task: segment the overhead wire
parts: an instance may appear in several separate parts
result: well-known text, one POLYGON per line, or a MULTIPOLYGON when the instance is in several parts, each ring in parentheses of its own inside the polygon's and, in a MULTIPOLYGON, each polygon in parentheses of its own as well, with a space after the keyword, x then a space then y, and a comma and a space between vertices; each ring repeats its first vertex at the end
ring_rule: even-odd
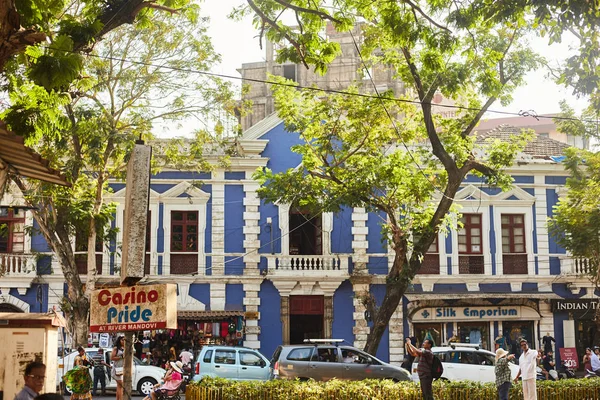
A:
MULTIPOLYGON (((86 53, 84 56, 116 61, 126 62, 137 65, 158 68, 162 68, 175 71, 227 79, 267 84, 274 86, 279 86, 295 88, 309 91, 329 93, 374 99, 380 99, 384 101, 391 101, 418 105, 427 104, 438 107, 468 111, 481 111, 481 108, 471 107, 452 104, 439 104, 395 97, 385 97, 363 93, 350 92, 343 90, 306 86, 295 83, 289 83, 277 82, 270 80, 235 76, 231 75, 165 65, 161 65, 147 62, 90 53, 86 53)), ((522 110, 514 112, 489 109, 485 112, 505 115, 523 117, 531 117, 538 119, 566 120, 584 122, 596 124, 596 120, 563 116, 557 116, 538 114, 532 110, 522 110)), ((48 46, 47 48, 80 55, 82 54, 78 52, 55 48, 48 46)))

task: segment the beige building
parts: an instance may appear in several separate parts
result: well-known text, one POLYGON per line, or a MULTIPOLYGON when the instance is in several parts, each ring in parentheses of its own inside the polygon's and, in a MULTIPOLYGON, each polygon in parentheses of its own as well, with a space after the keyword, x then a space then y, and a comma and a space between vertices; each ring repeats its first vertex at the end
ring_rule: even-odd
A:
POLYGON ((242 100, 252 100, 252 112, 240 119, 243 132, 275 111, 272 93, 268 84, 250 80, 267 80, 270 74, 287 78, 296 82, 302 86, 315 86, 327 90, 344 90, 354 83, 363 84, 363 91, 367 93, 382 92, 391 88, 397 96, 404 93, 404 85, 400 80, 395 78, 394 70, 380 66, 369 67, 369 74, 367 74, 355 45, 354 40, 360 43, 362 39, 362 32, 358 26, 351 32, 342 33, 336 32, 332 25, 329 25, 325 33, 329 39, 340 44, 342 53, 330 65, 326 74, 322 75, 317 74, 313 68, 308 69, 301 64, 286 63, 280 64, 275 61, 277 48, 277 44, 266 42, 266 60, 261 62, 244 63, 239 71, 245 82, 250 88, 242 100), (373 78, 374 83, 369 80, 369 75, 373 78))

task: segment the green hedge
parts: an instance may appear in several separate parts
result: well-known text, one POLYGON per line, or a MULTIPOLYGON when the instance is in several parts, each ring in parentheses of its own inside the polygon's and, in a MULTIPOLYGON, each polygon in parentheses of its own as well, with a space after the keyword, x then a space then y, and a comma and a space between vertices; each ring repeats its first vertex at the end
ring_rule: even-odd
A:
MULTIPOLYGON (((198 383, 188 384, 186 392, 186 400, 287 400, 291 399, 306 400, 378 400, 396 399, 421 400, 419 385, 410 381, 397 383, 387 380, 344 381, 334 380, 328 382, 275 380, 264 382, 239 382, 222 379, 211 379, 207 378, 198 383)), ((538 400, 600 400, 600 379, 571 379, 554 382, 538 382, 538 400)), ((494 383, 484 384, 466 381, 449 382, 445 381, 434 382, 434 391, 436 400, 497 400, 497 392, 494 383)), ((510 394, 511 399, 522 399, 522 385, 513 385, 510 394)))

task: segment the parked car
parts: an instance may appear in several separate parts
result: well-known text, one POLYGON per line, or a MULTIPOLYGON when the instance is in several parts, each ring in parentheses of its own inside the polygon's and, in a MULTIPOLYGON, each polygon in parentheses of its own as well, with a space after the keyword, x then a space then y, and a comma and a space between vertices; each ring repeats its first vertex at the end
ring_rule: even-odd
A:
POLYGON ((338 344, 344 341, 340 339, 326 339, 316 340, 312 339, 305 344, 297 345, 282 345, 277 347, 271 360, 271 374, 274 379, 299 379, 303 380, 312 379, 319 381, 326 381, 334 378, 348 380, 377 379, 391 379, 395 381, 401 381, 410 380, 410 373, 402 368, 384 362, 369 354, 350 346, 338 344))
MULTIPOLYGON (((147 395, 151 392, 153 387, 156 383, 160 382, 166 372, 164 369, 157 367, 143 364, 139 359, 134 356, 133 358, 134 364, 132 380, 132 389, 137 390, 140 394, 147 395)), ((79 354, 75 350, 63 358, 59 358, 57 376, 57 383, 62 384, 64 374, 68 371, 73 368, 75 357, 79 354)), ((116 384, 115 380, 111 378, 110 374, 107 370, 106 383, 106 389, 116 389, 116 384)), ((98 348, 86 348, 85 351, 90 361, 98 352, 98 348)), ((112 348, 103 348, 105 360, 110 366, 111 362, 110 359, 112 348)), ((93 368, 90 368, 90 372, 93 378, 93 368)))
POLYGON ((205 377, 217 377, 235 380, 259 380, 264 381, 269 379, 270 375, 269 367, 271 362, 257 350, 245 347, 220 346, 214 345, 206 345, 201 350, 195 363, 195 374, 193 380, 198 381, 205 377))
MULTIPOLYGON (((482 349, 477 345, 465 343, 452 343, 450 346, 433 347, 432 352, 441 360, 444 370, 440 379, 452 381, 461 380, 467 380, 484 383, 491 382, 495 382, 495 353, 482 349)), ((412 366, 412 377, 414 381, 420 381, 417 372, 417 368, 419 357, 417 357, 412 366)), ((510 360, 509 365, 512 380, 516 377, 519 367, 510 360)))

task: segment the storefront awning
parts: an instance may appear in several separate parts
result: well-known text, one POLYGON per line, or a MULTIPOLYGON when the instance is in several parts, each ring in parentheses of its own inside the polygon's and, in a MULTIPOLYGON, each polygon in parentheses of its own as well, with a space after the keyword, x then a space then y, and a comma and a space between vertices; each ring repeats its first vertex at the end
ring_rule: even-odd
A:
POLYGON ((222 318, 243 316, 245 315, 244 311, 238 310, 229 310, 225 311, 178 311, 177 318, 183 320, 212 320, 222 318))

